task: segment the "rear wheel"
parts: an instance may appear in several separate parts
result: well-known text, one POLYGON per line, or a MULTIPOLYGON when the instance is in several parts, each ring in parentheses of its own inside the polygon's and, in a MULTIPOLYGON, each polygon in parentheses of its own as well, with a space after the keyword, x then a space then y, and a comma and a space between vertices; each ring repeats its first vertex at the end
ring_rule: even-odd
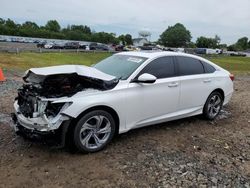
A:
POLYGON ((223 103, 223 98, 221 94, 222 93, 220 93, 216 91, 212 93, 211 93, 208 98, 205 105, 203 110, 203 114, 206 119, 213 120, 217 117, 221 110, 223 103))
POLYGON ((92 152, 96 152, 104 148, 112 139, 115 133, 115 122, 112 116, 112 115, 105 111, 101 110, 96 110, 86 114, 78 121, 74 131, 74 141, 75 145, 79 151, 87 153, 92 152))

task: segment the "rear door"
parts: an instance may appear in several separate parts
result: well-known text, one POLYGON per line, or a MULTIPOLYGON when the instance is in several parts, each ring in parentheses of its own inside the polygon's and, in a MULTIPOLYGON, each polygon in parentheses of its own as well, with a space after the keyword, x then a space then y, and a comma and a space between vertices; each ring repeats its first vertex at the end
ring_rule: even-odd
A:
POLYGON ((198 59, 186 56, 177 56, 176 58, 178 70, 178 73, 180 77, 180 93, 179 110, 185 110, 199 108, 203 107, 204 104, 208 96, 211 92, 214 84, 213 74, 207 74, 206 72, 206 68, 202 62, 198 59))

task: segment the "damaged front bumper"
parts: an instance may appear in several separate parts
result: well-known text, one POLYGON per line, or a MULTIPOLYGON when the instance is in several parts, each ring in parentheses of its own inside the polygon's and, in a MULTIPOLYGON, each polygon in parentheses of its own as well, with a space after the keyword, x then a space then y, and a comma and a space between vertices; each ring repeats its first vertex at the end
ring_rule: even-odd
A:
MULTIPOLYGON (((27 129, 34 131, 45 132, 52 132, 58 129, 63 122, 69 120, 70 118, 71 117, 59 113, 54 117, 47 117, 46 114, 43 113, 36 117, 26 117, 20 112, 18 103, 19 102, 15 101, 14 106, 14 110, 15 110, 13 119, 14 121, 14 127, 15 131, 18 131, 18 125, 20 125, 27 129)), ((68 103, 66 103, 61 110, 62 111, 67 108, 70 104, 68 103)))
POLYGON ((42 131, 44 132, 35 129, 31 129, 27 128, 22 125, 17 121, 17 117, 15 113, 12 113, 12 118, 15 124, 14 123, 14 127, 16 134, 33 141, 41 141, 45 143, 56 145, 56 148, 64 148, 66 144, 66 136, 68 132, 68 128, 71 122, 70 120, 64 121, 58 129, 52 131, 46 132, 48 131, 42 131))
MULTIPOLYGON (((25 117, 20 111, 19 106, 17 101, 15 101, 14 106, 15 113, 12 113, 12 117, 14 124, 14 129, 17 134, 25 137, 26 138, 39 141, 40 140, 50 143, 57 144, 58 149, 59 148, 63 148, 65 146, 66 140, 66 135, 68 131, 68 128, 71 122, 71 118, 68 116, 64 115, 60 113, 54 117, 47 117, 46 114, 41 114, 36 117, 31 118, 29 117, 25 117)), ((67 103, 65 103, 60 112, 61 112, 71 104, 67 103)))

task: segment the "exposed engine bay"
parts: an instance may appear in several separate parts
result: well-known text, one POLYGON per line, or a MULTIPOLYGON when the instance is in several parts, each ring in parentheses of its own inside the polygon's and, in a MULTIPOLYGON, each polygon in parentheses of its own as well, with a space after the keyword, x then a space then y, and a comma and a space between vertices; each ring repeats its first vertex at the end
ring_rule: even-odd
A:
POLYGON ((69 98, 79 92, 98 91, 103 91, 113 89, 117 85, 118 81, 116 78, 112 77, 96 70, 94 68, 83 66, 68 65, 66 66, 60 66, 44 68, 30 69, 23 78, 25 82, 22 87, 18 89, 18 95, 16 99, 15 105, 14 105, 19 122, 22 122, 24 126, 27 125, 27 128, 35 127, 33 128, 36 129, 38 124, 40 130, 45 130, 54 129, 58 128, 63 121, 69 118, 59 113, 70 105, 70 103, 57 103, 56 100, 64 98, 69 98), (87 70, 86 75, 83 74, 84 70, 87 70), (94 75, 89 74, 92 73, 91 69, 93 69, 94 75), (103 77, 105 79, 100 79, 103 77))
MULTIPOLYGON (((37 109, 39 105, 37 101, 41 98, 50 98, 69 97, 77 93, 77 92, 86 90, 90 88, 96 90, 102 90, 100 91, 112 89, 118 83, 117 80, 105 81, 93 78, 89 78, 82 76, 80 76, 75 73, 71 74, 64 74, 52 75, 46 76, 42 82, 38 83, 31 83, 29 82, 24 84, 18 91, 18 104, 22 113, 27 117, 32 117, 32 115, 37 109)), ((48 101, 48 104, 46 110, 46 114, 55 116, 59 111, 63 104, 55 104, 51 105, 51 102, 48 101)), ((24 77, 24 80, 26 80, 27 77, 24 77)))

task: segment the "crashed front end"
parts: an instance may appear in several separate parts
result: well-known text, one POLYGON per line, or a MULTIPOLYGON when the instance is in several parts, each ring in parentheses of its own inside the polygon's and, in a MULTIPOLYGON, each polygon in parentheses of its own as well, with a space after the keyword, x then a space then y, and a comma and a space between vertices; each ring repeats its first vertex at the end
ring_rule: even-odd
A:
POLYGON ((47 99, 35 96, 30 96, 26 97, 19 95, 17 99, 14 103, 14 108, 15 112, 12 116, 14 123, 14 128, 16 133, 25 137, 26 138, 51 142, 55 143, 60 146, 64 147, 65 143, 65 138, 71 118, 61 113, 71 104, 69 103, 53 104, 53 100, 47 100, 47 99))
POLYGON ((55 99, 48 99, 38 96, 36 96, 32 94, 28 94, 27 91, 20 89, 18 93, 18 96, 14 103, 15 117, 16 117, 15 122, 28 129, 43 132, 49 132, 58 129, 62 123, 63 122, 70 119, 71 118, 67 116, 62 114, 62 112, 71 104, 69 103, 61 103, 57 104, 57 103, 53 104, 53 102, 57 100, 55 99))
POLYGON ((72 119, 73 118, 63 113, 73 102, 60 102, 64 99, 69 99, 77 93, 91 90, 92 91, 102 91, 114 88, 118 82, 115 78, 98 71, 90 67, 69 65, 67 66, 59 66, 34 69, 28 70, 23 78, 25 82, 22 87, 18 89, 18 95, 15 100, 13 117, 14 123, 14 128, 17 133, 22 133, 29 137, 35 137, 43 135, 52 135, 57 134, 61 135, 61 138, 65 137, 65 134, 72 119))

